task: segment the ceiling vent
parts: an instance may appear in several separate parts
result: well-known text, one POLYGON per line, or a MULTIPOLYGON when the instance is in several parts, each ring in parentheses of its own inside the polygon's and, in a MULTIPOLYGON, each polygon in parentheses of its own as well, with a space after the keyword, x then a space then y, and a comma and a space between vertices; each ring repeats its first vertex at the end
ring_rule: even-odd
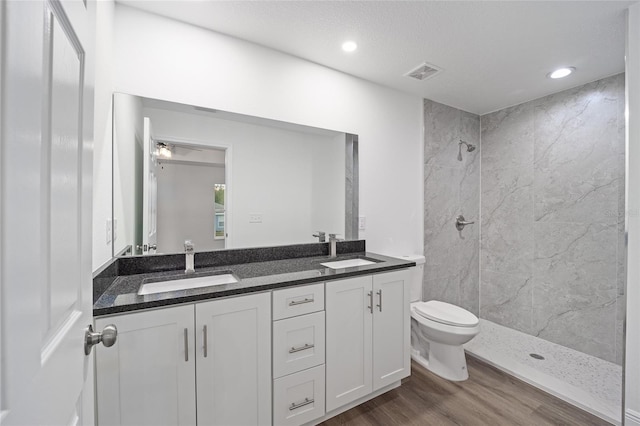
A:
POLYGON ((422 81, 432 77, 436 75, 442 71, 441 69, 427 63, 423 63, 414 69, 403 75, 404 76, 422 81))

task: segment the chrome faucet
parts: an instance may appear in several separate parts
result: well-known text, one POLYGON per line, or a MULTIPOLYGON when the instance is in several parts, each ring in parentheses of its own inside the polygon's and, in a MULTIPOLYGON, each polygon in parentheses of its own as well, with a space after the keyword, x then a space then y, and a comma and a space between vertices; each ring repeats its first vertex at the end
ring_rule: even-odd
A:
POLYGON ((184 244, 185 252, 186 256, 185 263, 186 264, 185 273, 189 274, 195 272, 194 263, 194 245, 191 240, 186 240, 184 244))
POLYGON ((335 258, 336 256, 336 245, 337 241, 344 241, 341 239, 336 238, 336 234, 329 234, 330 252, 330 258, 335 258))
POLYGON ((319 238, 319 243, 322 243, 326 242, 325 233, 326 232, 321 231, 317 231, 317 234, 312 234, 312 236, 319 238))

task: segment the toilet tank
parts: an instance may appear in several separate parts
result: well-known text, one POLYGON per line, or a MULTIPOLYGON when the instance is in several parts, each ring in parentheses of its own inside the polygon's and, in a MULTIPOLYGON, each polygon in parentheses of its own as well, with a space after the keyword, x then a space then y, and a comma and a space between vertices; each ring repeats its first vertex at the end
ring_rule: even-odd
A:
POLYGON ((403 260, 412 261, 416 263, 415 267, 410 268, 410 281, 411 279, 410 288, 410 292, 411 302, 420 301, 422 300, 422 283, 424 271, 425 257, 421 255, 401 255, 397 256, 392 256, 403 260))

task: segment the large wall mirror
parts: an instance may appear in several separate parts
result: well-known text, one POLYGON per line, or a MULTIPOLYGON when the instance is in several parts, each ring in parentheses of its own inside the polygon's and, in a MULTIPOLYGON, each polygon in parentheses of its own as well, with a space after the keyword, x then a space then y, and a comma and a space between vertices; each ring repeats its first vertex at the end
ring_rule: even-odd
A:
POLYGON ((185 240, 191 240, 198 251, 318 242, 317 231, 340 234, 344 239, 357 239, 358 193, 358 135, 282 122, 211 109, 117 93, 113 100, 113 256, 161 254, 183 252, 185 240))

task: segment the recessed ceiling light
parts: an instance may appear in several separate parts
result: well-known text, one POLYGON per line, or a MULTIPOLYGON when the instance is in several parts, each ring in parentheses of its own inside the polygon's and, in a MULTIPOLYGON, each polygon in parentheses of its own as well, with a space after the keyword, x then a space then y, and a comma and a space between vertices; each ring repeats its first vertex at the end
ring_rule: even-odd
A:
POLYGON ((569 75, 575 71, 577 69, 574 67, 566 67, 564 68, 560 68, 548 74, 548 77, 553 79, 557 79, 565 77, 569 75))
POLYGON ((347 41, 343 43, 342 46, 343 51, 348 52, 352 52, 356 50, 357 48, 357 44, 353 41, 347 41))

